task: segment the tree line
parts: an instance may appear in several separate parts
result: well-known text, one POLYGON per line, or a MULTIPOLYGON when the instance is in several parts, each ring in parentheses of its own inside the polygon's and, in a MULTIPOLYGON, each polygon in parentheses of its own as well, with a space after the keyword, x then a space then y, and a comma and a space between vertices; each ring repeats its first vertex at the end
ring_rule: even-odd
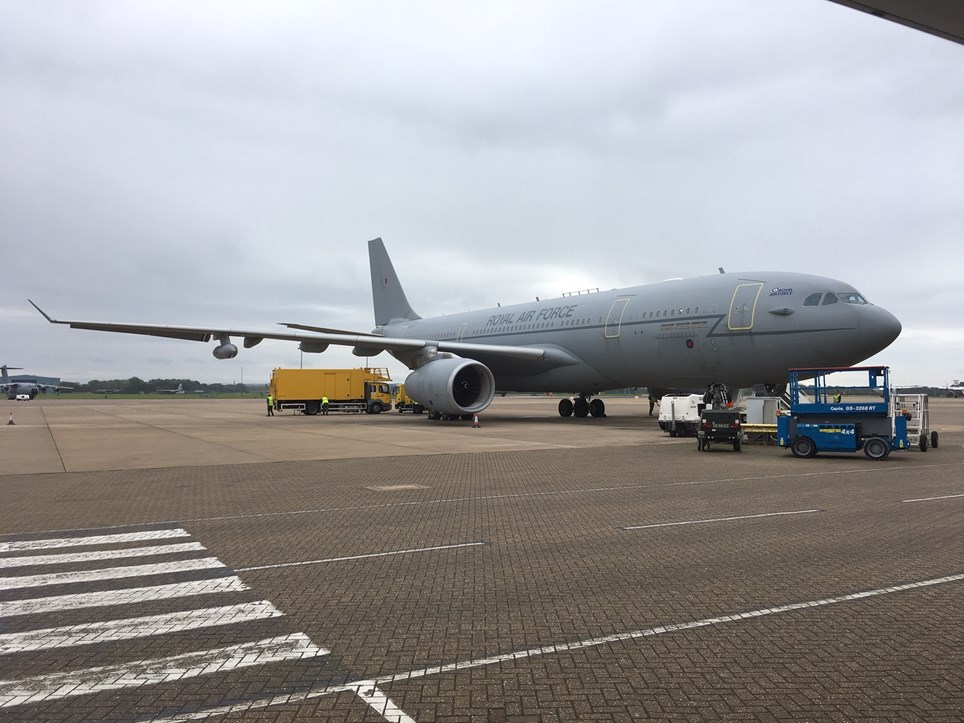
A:
POLYGON ((103 380, 93 379, 85 383, 66 381, 62 382, 63 386, 71 387, 74 392, 131 394, 144 394, 168 392, 172 392, 180 387, 186 393, 244 393, 250 391, 259 391, 259 388, 249 389, 249 385, 241 384, 203 383, 196 380, 186 379, 152 379, 145 381, 135 376, 127 379, 115 379, 103 380))

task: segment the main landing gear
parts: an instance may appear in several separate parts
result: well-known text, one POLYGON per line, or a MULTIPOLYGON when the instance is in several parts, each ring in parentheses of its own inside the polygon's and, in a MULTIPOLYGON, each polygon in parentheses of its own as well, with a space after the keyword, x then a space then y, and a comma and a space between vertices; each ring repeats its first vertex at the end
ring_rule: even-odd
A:
POLYGON ((588 416, 597 417, 605 417, 605 405, 602 399, 596 398, 589 400, 589 393, 582 393, 574 399, 569 398, 565 398, 560 401, 558 409, 560 416, 565 417, 574 416, 578 418, 584 418, 588 416))

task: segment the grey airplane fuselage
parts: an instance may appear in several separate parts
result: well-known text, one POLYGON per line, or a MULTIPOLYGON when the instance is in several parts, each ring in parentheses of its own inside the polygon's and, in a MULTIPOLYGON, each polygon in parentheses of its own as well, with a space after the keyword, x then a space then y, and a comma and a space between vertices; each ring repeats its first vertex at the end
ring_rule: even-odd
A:
MULTIPOLYGON (((375 330, 378 335, 470 343, 543 347, 573 357, 567 365, 515 360, 480 353, 469 355, 486 364, 494 374, 497 390, 528 392, 561 391, 592 393, 608 389, 634 387, 700 387, 719 380, 735 388, 761 383, 784 384, 790 368, 849 366, 877 353, 897 337, 902 327, 892 313, 868 303, 852 285, 834 279, 798 273, 751 272, 737 274, 727 273, 577 295, 412 321, 393 321, 375 330)), ((411 367, 417 366, 410 352, 393 352, 394 356, 411 367)))

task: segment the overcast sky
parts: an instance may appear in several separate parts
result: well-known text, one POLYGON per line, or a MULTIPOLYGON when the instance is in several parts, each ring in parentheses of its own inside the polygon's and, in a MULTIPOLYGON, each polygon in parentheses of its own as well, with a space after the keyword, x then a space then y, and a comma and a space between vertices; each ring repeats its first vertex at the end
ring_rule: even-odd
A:
MULTIPOLYGON (((616 287, 726 271, 799 270, 844 279, 903 321, 902 337, 873 361, 889 363, 897 383, 944 385, 964 372, 964 47, 822 0, 662 0, 607 2, 56 2, 0 0, 0 232, 4 260, 0 299, 1 362, 62 379, 185 377, 210 382, 265 382, 273 367, 301 364, 296 343, 267 342, 226 362, 212 358, 212 345, 74 330, 47 324, 27 303, 28 296, 58 318, 263 328, 285 321, 368 331, 373 326, 366 240, 383 236, 413 307, 424 316, 550 297, 575 289, 616 287)), ((349 351, 304 356, 304 366, 359 366, 349 351)), ((369 360, 399 373, 403 368, 385 354, 369 360)))

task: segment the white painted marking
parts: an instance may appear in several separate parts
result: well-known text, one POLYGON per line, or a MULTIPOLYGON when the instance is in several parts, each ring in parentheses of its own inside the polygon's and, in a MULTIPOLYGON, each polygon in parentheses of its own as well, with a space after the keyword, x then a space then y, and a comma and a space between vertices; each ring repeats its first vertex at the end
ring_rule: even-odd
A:
POLYGON ((377 553, 362 554, 351 556, 276 564, 238 568, 237 572, 245 572, 288 567, 318 564, 399 555, 413 553, 452 549, 484 545, 484 542, 470 542, 422 548, 417 548, 377 553))
POLYGON ((131 604, 157 600, 205 595, 246 591, 250 588, 236 576, 231 576, 202 580, 134 588, 73 594, 0 602, 0 618, 21 615, 34 615, 51 612, 96 607, 131 604))
POLYGON ((156 556, 166 554, 206 550, 198 541, 185 543, 145 547, 57 554, 10 557, 0 557, 0 568, 9 568, 40 565, 54 565, 136 557, 156 556))
POLYGON ((820 512, 820 510, 814 509, 806 510, 786 511, 739 516, 693 520, 632 526, 627 526, 622 529, 628 530, 632 530, 656 528, 674 526, 690 525, 739 520, 762 518, 776 516, 780 516, 806 514, 820 512))
POLYGON ((19 680, 0 681, 0 707, 26 704, 110 690, 116 690, 192 678, 204 674, 294 659, 300 659, 325 655, 330 652, 316 646, 302 633, 288 635, 219 648, 124 664, 107 666, 36 676, 19 680))
POLYGON ((221 568, 225 567, 216 557, 210 557, 192 560, 144 565, 130 566, 83 571, 0 578, 0 590, 53 585, 165 574, 221 568))
POLYGON ((358 696, 390 723, 417 723, 414 719, 407 715, 376 687, 373 681, 363 681, 353 686, 358 696))
POLYGON ((902 500, 903 503, 911 503, 927 501, 948 499, 964 497, 964 494, 954 494, 952 495, 948 495, 932 497, 911 499, 902 500))
POLYGON ((88 546, 132 542, 147 540, 190 537, 189 533, 182 529, 161 529, 163 530, 144 531, 132 533, 120 533, 79 537, 0 542, 0 552, 5 552, 56 548, 63 547, 88 546))
POLYGON ((306 691, 249 701, 243 704, 214 707, 158 720, 154 723, 177 723, 265 708, 275 705, 303 701, 347 691, 354 691, 361 685, 381 686, 397 681, 411 680, 427 676, 504 663, 554 653, 588 648, 607 644, 714 625, 747 620, 785 612, 820 607, 954 582, 964 581, 964 573, 839 596, 721 616, 683 623, 671 624, 581 641, 541 647, 486 658, 455 662, 343 685, 317 688, 306 691))
POLYGON ((0 634, 0 655, 53 648, 62 648, 122 640, 252 621, 282 616, 284 614, 267 601, 259 601, 218 607, 198 609, 140 617, 35 630, 21 633, 0 634))

